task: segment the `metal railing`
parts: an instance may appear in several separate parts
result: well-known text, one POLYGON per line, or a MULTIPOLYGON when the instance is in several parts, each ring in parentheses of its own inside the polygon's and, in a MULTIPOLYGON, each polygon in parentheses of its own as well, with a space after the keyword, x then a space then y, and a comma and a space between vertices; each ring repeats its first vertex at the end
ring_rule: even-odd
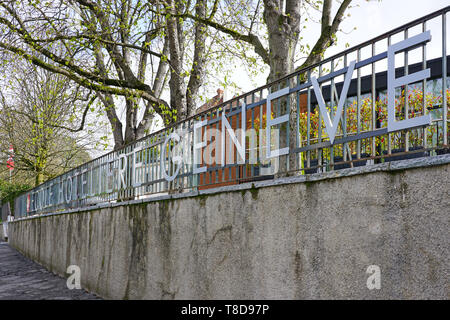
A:
POLYGON ((301 70, 179 122, 80 166, 44 183, 15 199, 15 218, 47 212, 84 207, 105 202, 139 199, 166 192, 181 192, 271 178, 275 175, 292 174, 309 174, 413 157, 431 156, 448 151, 449 74, 447 48, 447 15, 450 10, 449 6, 326 59, 316 64, 301 70), (431 122, 399 130, 389 130, 388 89, 390 72, 394 72, 394 78, 404 78, 426 69, 430 70, 429 76, 421 80, 398 87, 395 92, 395 119, 399 121, 429 115, 431 122), (440 28, 431 30, 431 38, 400 52, 404 59, 393 58, 397 66, 392 70, 383 65, 389 60, 388 47, 405 39, 428 35, 427 25, 430 21, 440 28), (331 122, 337 117, 342 117, 335 129, 337 134, 331 140, 324 115, 320 109, 321 95, 326 109, 335 111, 342 102, 342 114, 330 115, 331 122), (427 60, 427 48, 440 46, 442 54, 435 59, 427 60), (340 95, 347 84, 348 92, 344 101, 340 95), (239 129, 246 134, 245 140, 236 133, 239 129), (314 83, 320 87, 320 94, 316 94, 314 83), (278 156, 268 158, 275 149, 278 156))

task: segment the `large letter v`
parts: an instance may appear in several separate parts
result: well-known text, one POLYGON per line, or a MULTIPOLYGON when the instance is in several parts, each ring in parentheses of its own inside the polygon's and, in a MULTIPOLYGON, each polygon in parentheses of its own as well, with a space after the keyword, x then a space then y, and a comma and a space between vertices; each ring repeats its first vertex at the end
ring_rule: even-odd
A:
MULTIPOLYGON (((344 83, 339 100, 336 112, 332 123, 330 117, 330 116, 326 108, 325 102, 317 80, 314 76, 311 80, 316 98, 319 105, 319 108, 326 126, 326 130, 330 139, 330 143, 333 144, 337 130, 340 118, 341 118, 343 106, 347 97, 349 87, 356 62, 352 61, 349 66, 344 80, 344 83)), ((332 91, 330 90, 330 91, 332 95, 332 91)))

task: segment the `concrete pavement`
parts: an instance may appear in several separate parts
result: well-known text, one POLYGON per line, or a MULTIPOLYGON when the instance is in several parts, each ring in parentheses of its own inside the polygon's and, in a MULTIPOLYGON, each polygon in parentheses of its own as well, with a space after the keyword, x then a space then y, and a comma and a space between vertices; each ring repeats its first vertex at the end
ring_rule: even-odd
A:
POLYGON ((67 289, 66 280, 48 271, 38 264, 30 260, 11 247, 5 242, 0 242, 0 300, 90 300, 101 299, 96 296, 85 291, 75 289, 71 290, 67 289))

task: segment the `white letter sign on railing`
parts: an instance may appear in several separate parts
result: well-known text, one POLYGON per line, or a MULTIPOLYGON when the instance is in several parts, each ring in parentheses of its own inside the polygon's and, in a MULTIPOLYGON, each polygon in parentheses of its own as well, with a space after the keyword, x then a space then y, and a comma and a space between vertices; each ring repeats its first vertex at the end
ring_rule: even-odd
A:
MULTIPOLYGON (((388 47, 387 53, 388 63, 388 78, 387 82, 388 90, 388 130, 389 132, 425 125, 429 125, 431 122, 431 118, 429 114, 399 121, 396 121, 395 116, 395 88, 401 86, 411 83, 420 81, 430 77, 430 68, 398 78, 395 77, 395 53, 418 45, 431 40, 431 36, 430 31, 428 31, 412 37, 411 37, 388 47)), ((405 91, 405 96, 408 96, 405 91)), ((425 105, 423 109, 425 111, 425 105)))
POLYGON ((207 167, 206 166, 198 167, 196 166, 201 164, 202 160, 202 154, 201 149, 206 146, 207 142, 207 141, 202 139, 202 127, 206 126, 207 124, 207 120, 202 120, 204 121, 199 121, 194 123, 193 133, 194 137, 193 148, 193 174, 195 174, 202 173, 207 171, 207 167), (199 136, 200 133, 200 138, 199 136))
POLYGON ((271 101, 278 98, 289 94, 290 88, 286 87, 273 93, 268 94, 266 104, 266 118, 267 126, 266 124, 267 145, 267 149, 266 158, 270 158, 277 157, 281 155, 285 155, 289 153, 289 146, 279 149, 271 150, 271 127, 289 121, 289 113, 273 119, 271 119, 271 101))
MULTIPOLYGON (((222 112, 222 127, 221 142, 222 146, 221 159, 221 163, 223 166, 226 165, 225 160, 225 152, 226 154, 225 148, 226 144, 225 143, 225 136, 226 132, 228 132, 244 164, 246 159, 245 148, 245 141, 246 119, 246 105, 244 102, 241 107, 241 141, 240 144, 235 133, 227 119, 225 112, 222 112)), ((236 125, 237 127, 237 122, 236 125)))
MULTIPOLYGON (((171 139, 177 142, 177 143, 180 142, 180 137, 176 132, 172 132, 165 140, 164 144, 162 145, 161 156, 161 166, 163 177, 169 182, 174 180, 178 174, 179 171, 182 163, 182 158, 180 155, 176 155, 171 158, 171 161, 176 164, 177 164, 177 167, 174 173, 170 176, 167 174, 166 169, 166 151, 167 145, 170 140, 171 139)), ((170 163, 169 166, 170 168, 170 163)))
POLYGON ((321 113, 326 127, 326 130, 330 140, 330 143, 333 144, 337 130, 340 119, 341 119, 343 107, 346 100, 349 87, 356 62, 352 61, 349 66, 344 80, 344 83, 339 100, 336 112, 332 122, 329 114, 326 108, 325 102, 316 77, 311 77, 311 82, 313 86, 314 91, 319 107, 321 113))

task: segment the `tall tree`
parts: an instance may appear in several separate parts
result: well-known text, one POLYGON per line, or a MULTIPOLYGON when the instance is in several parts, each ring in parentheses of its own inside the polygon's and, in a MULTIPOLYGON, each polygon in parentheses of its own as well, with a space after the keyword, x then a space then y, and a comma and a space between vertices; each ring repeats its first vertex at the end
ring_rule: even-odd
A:
POLYGON ((207 0, 188 1, 176 0, 165 1, 117 0, 64 0, 56 2, 47 2, 0 0, 0 32, 0 49, 13 53, 46 70, 63 75, 74 82, 96 93, 103 105, 112 129, 116 148, 143 136, 148 132, 155 114, 159 114, 167 124, 193 114, 197 95, 203 80, 206 27, 201 23, 184 22, 176 16, 185 11, 193 10, 201 17, 205 16, 207 8, 207 0), (170 83, 169 102, 162 97, 166 81, 170 83), (119 113, 123 101, 126 116, 124 124, 120 120, 119 113), (194 46, 192 58, 186 59, 186 46, 194 46), (141 121, 137 119, 141 113, 141 121))
MULTIPOLYGON (((79 129, 72 129, 72 122, 77 116, 79 108, 83 107, 85 114, 91 106, 95 96, 65 80, 63 76, 30 66, 20 65, 17 70, 17 75, 9 77, 7 85, 3 80, 2 92, 0 92, 0 152, 5 160, 7 158, 9 146, 12 145, 14 150, 14 179, 31 184, 38 185, 48 179, 64 172, 69 169, 88 161, 90 158, 87 152, 85 134, 79 134, 79 129), (17 77, 20 70, 21 77, 17 77)), ((7 166, 2 165, 1 169, 5 170, 7 166)))

